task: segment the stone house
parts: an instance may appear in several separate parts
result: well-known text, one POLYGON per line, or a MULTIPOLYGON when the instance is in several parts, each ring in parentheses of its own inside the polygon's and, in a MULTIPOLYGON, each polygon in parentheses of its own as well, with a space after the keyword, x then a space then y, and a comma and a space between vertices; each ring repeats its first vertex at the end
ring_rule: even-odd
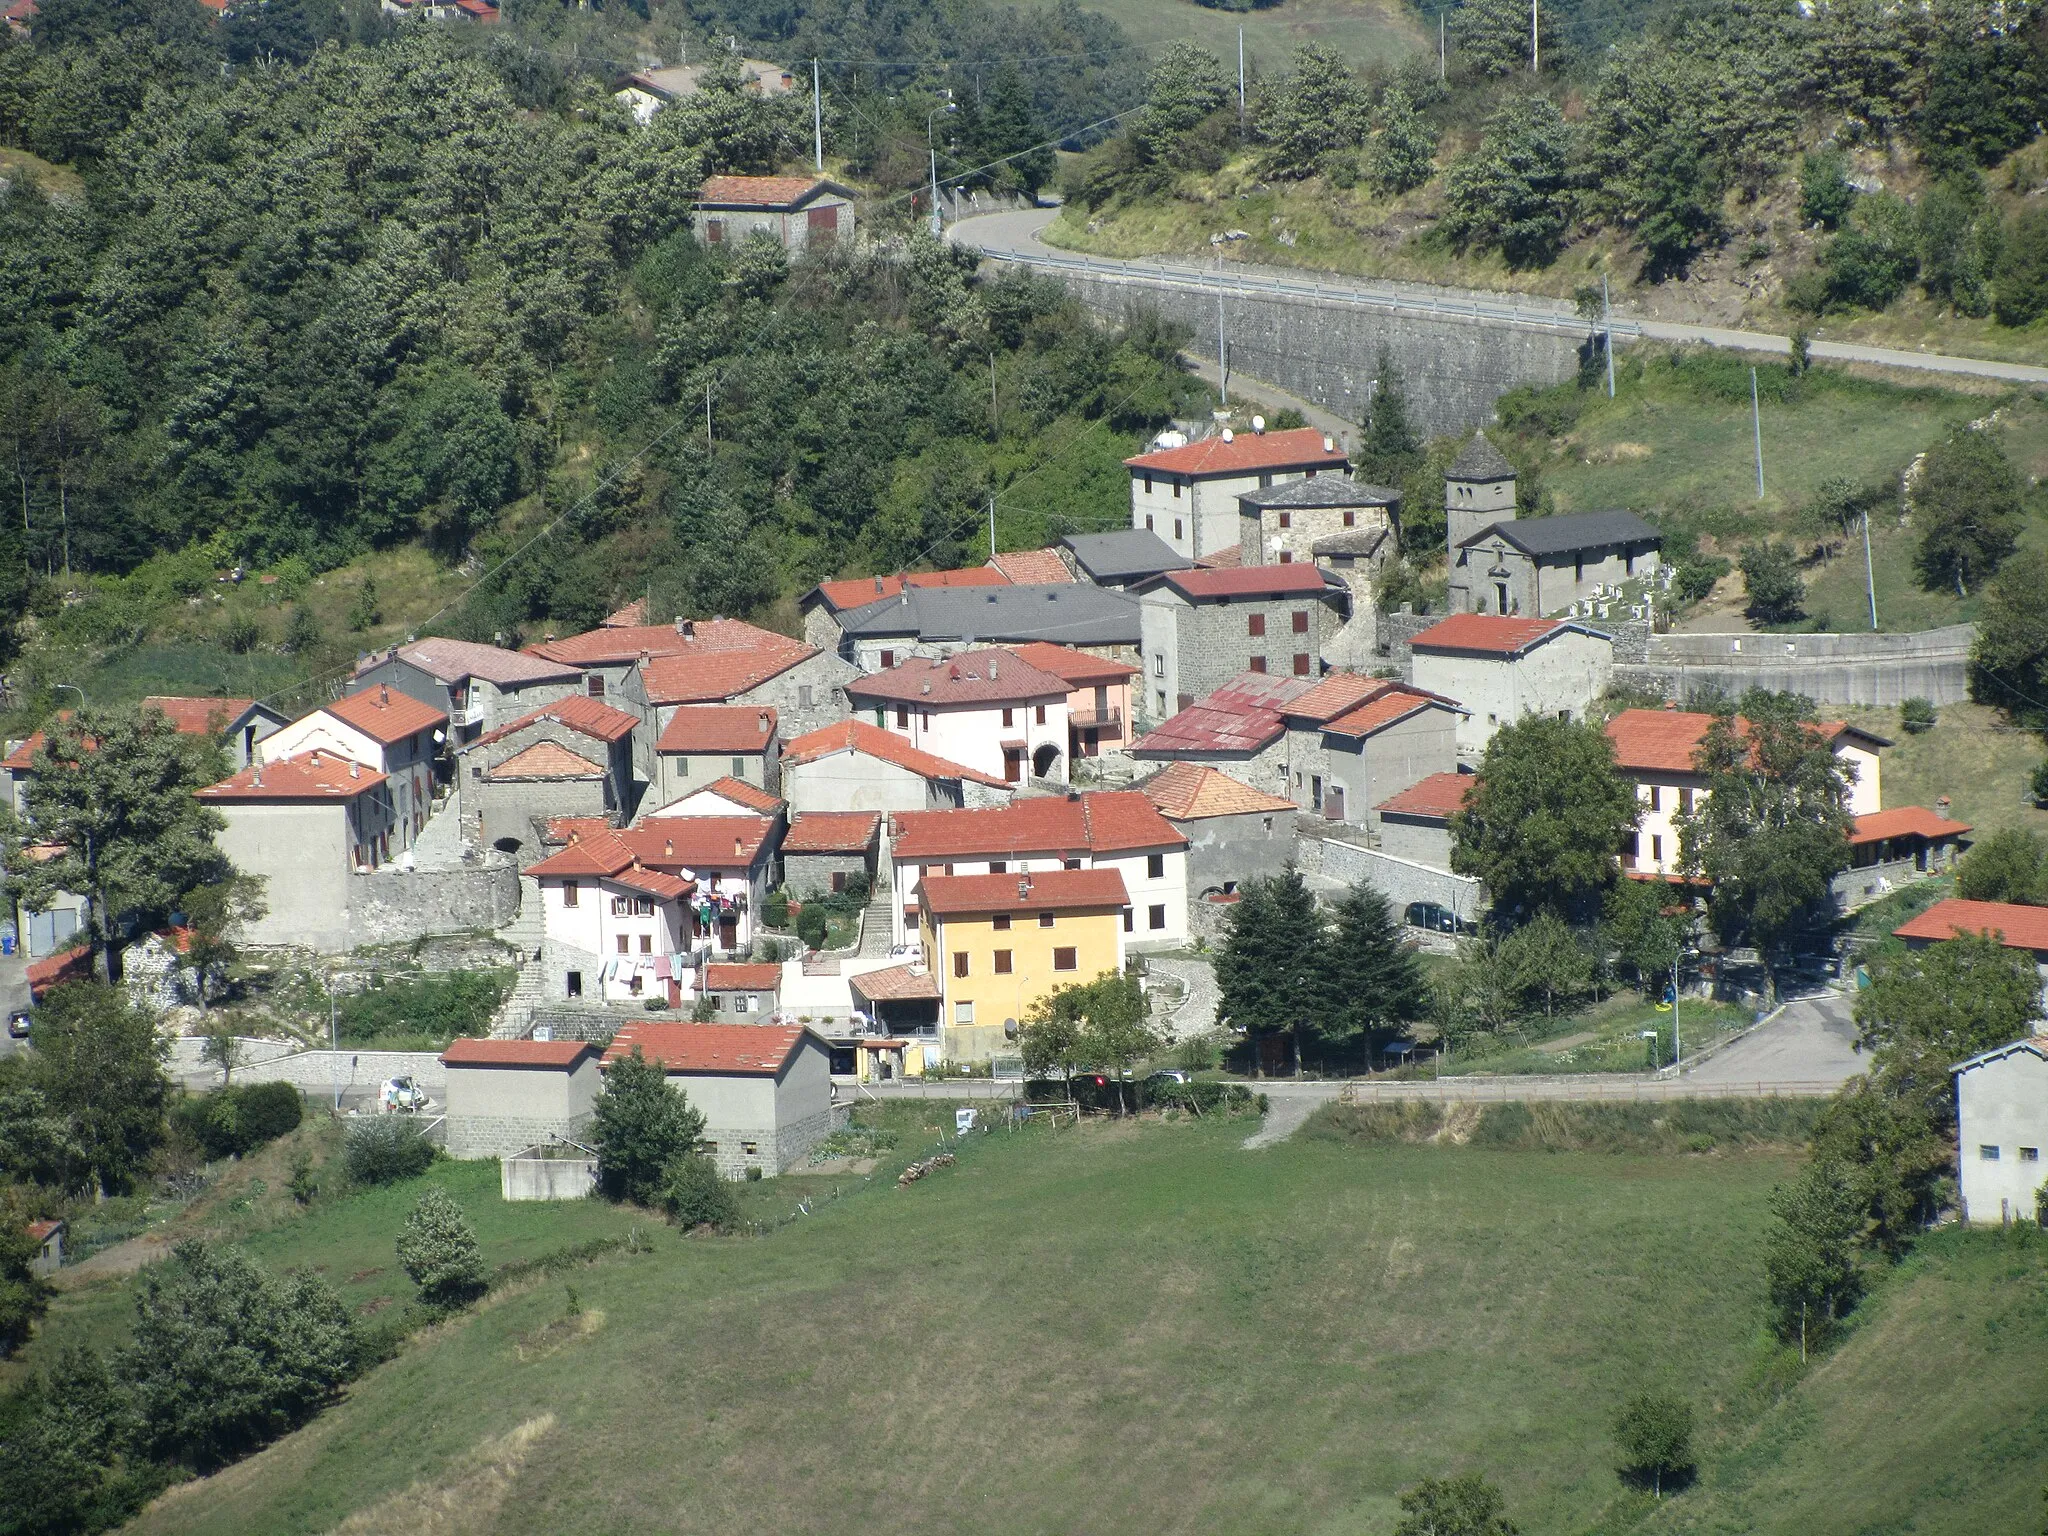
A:
POLYGON ((700 995, 709 999, 713 1011, 736 1022, 764 1022, 778 1011, 782 969, 778 963, 714 963, 703 966, 700 995))
POLYGON ((1455 769, 1458 758, 1457 730, 1464 712, 1455 702, 1413 686, 1389 680, 1335 673, 1281 711, 1288 728, 1288 791, 1301 809, 1330 821, 1371 825, 1373 806, 1431 774, 1455 769))
POLYGON ((601 1084, 598 1047, 587 1042, 459 1037, 439 1057, 446 1072, 446 1150, 456 1159, 504 1158, 556 1137, 574 1141, 588 1134, 601 1084))
POLYGON ((1977 1226, 2036 1222, 2040 1215, 2042 1187, 2048 1176, 2042 1162, 2042 1148, 2048 1145, 2048 1038, 2035 1036, 1979 1054, 1953 1066, 1958 1124, 1958 1184, 1963 1221, 1977 1226))
POLYGON ((573 667, 498 646, 431 636, 363 658, 348 686, 350 694, 386 685, 448 716, 451 740, 458 748, 484 733, 580 689, 581 673, 573 667))
POLYGON ((1296 861, 1294 802, 1251 787, 1212 767, 1192 762, 1168 764, 1139 787, 1171 826, 1187 840, 1187 881, 1191 898, 1198 903, 1209 896, 1233 894, 1241 881, 1278 875, 1296 861))
POLYGON ((378 868, 391 857, 397 819, 385 773, 316 746, 299 755, 252 764, 222 782, 197 791, 197 797, 222 815, 226 824, 215 836, 221 852, 239 871, 263 880, 267 914, 248 925, 242 939, 250 945, 305 946, 328 953, 348 950, 351 882, 357 874, 378 868))
POLYGON ((819 177, 717 175, 706 178, 699 190, 693 224, 701 245, 743 244, 750 235, 763 232, 776 240, 793 255, 808 249, 822 250, 853 238, 855 224, 854 191, 835 181, 819 177))
POLYGON ((679 706, 670 714, 656 742, 656 774, 649 791, 651 804, 664 807, 712 778, 732 778, 777 794, 780 789, 780 749, 777 711, 758 705, 696 705, 679 706))
POLYGON ((1387 855, 1448 872, 1453 841, 1450 820, 1462 808, 1476 777, 1447 770, 1431 774, 1374 807, 1379 820, 1379 848, 1387 855))
POLYGON ((1291 480, 1268 489, 1249 491, 1238 496, 1240 560, 1245 565, 1315 563, 1317 542, 1348 534, 1361 548, 1369 538, 1371 550, 1392 549, 1392 531, 1398 520, 1400 491, 1356 481, 1343 474, 1323 474, 1311 479, 1291 480))
POLYGON ((1410 643, 1410 679, 1416 687, 1458 703, 1466 712, 1458 721, 1458 748, 1462 755, 1479 757, 1499 727, 1536 714, 1576 720, 1607 688, 1612 668, 1613 641, 1605 633, 1574 623, 1459 612, 1414 635, 1410 643))
POLYGON ((1069 734, 1067 683, 1026 663, 1007 650, 966 651, 945 659, 909 657, 887 671, 855 679, 846 685, 847 700, 855 709, 872 713, 874 725, 900 737, 913 748, 1018 785, 1027 777, 1066 782, 1069 734))
POLYGON ((1857 816, 1851 826, 1851 867, 1834 878, 1836 899, 1849 910, 1879 899, 1902 884, 1952 872, 1962 852, 1969 846, 1972 827, 1919 806, 1904 806, 1857 816))
POLYGON ((1127 589, 1166 572, 1194 568, 1194 559, 1176 552, 1155 532, 1140 527, 1098 533, 1066 534, 1061 541, 1063 556, 1079 579, 1101 587, 1127 589))
POLYGON ((954 587, 987 588, 1012 585, 1008 574, 993 565, 848 578, 822 582, 798 598, 806 643, 855 661, 845 644, 842 616, 900 596, 907 590, 954 587))
POLYGON ((1332 439, 1314 428, 1239 434, 1226 428, 1198 441, 1162 447, 1124 461, 1131 474, 1132 528, 1155 532, 1176 554, 1199 561, 1237 546, 1240 535, 1238 496, 1299 478, 1348 473, 1349 458, 1332 439))
POLYGON ((903 736, 863 720, 847 720, 789 741, 781 756, 784 784, 792 812, 799 818, 819 812, 932 810, 1009 803, 1014 789, 1001 778, 915 748, 903 736))
MULTIPOLYGON (((685 63, 641 69, 625 77, 624 84, 614 91, 614 99, 626 106, 643 127, 670 102, 698 93, 703 77, 716 65, 685 63)), ((790 69, 765 61, 741 58, 737 61, 741 91, 766 97, 785 95, 796 89, 796 80, 790 69)))
MULTIPOLYGON (((1697 769, 1695 759, 1715 719, 1708 713, 1670 709, 1629 709, 1614 716, 1605 728, 1613 745, 1617 772, 1634 783, 1641 816, 1631 844, 1622 851, 1622 867, 1627 871, 1668 876, 1680 871, 1679 817, 1691 812, 1706 790, 1707 779, 1697 769)), ((1814 730, 1829 743, 1849 782, 1846 808, 1854 818, 1877 813, 1881 804, 1881 767, 1878 753, 1891 742, 1841 722, 1822 722, 1814 730)), ((1747 731, 1747 722, 1737 716, 1736 729, 1747 731)))
POLYGON ((855 880, 873 888, 878 866, 882 814, 874 811, 820 812, 803 814, 791 824, 781 843, 783 889, 800 899, 816 894, 832 894, 844 891, 855 880))
POLYGON ((801 1025, 654 1022, 636 1020, 623 1026, 606 1050, 603 1063, 608 1067, 639 1050, 644 1059, 663 1068, 670 1087, 683 1092, 692 1106, 706 1117, 698 1152, 711 1158, 726 1178, 742 1179, 752 1170, 769 1177, 788 1171, 834 1129, 829 1047, 821 1037, 801 1025))
POLYGON ((615 826, 631 818, 639 795, 632 769, 633 738, 639 726, 638 716, 584 695, 569 694, 480 736, 458 751, 457 781, 462 834, 466 845, 508 852, 527 865, 543 855, 541 827, 560 817, 601 818, 615 826))
POLYGON ((1050 643, 1034 642, 1009 648, 1024 662, 1068 684, 1069 759, 1095 758, 1105 751, 1120 751, 1133 738, 1132 685, 1140 670, 1137 665, 1050 643))
POLYGON ((1152 728, 1131 745, 1130 755, 1142 762, 1192 762, 1214 767, 1256 790, 1283 793, 1290 788, 1290 751, 1284 709, 1317 686, 1316 679, 1285 675, 1244 673, 1152 728))
POLYGON ((1007 585, 910 587, 891 597, 832 616, 839 632, 837 652, 868 671, 886 670, 912 657, 944 658, 993 644, 1014 645, 1043 641, 1065 645, 1113 659, 1135 660, 1141 632, 1137 603, 1128 594, 1083 583, 1064 582, 1024 586, 1007 585))
POLYGON ((1450 588, 1452 611, 1535 616, 1569 611, 1623 582, 1654 575, 1659 568, 1660 532, 1633 512, 1618 510, 1556 517, 1504 520, 1468 537, 1451 555, 1450 588))
POLYGON ((1137 708, 1144 719, 1160 722, 1244 672, 1313 679, 1321 675, 1323 650, 1344 620, 1345 590, 1312 566, 1272 566, 1171 571, 1140 587, 1143 680, 1137 708))
POLYGON ((448 723, 447 713, 381 684, 317 708, 256 743, 258 757, 265 765, 316 750, 341 756, 383 775, 393 817, 390 834, 399 851, 409 850, 432 811, 448 723))

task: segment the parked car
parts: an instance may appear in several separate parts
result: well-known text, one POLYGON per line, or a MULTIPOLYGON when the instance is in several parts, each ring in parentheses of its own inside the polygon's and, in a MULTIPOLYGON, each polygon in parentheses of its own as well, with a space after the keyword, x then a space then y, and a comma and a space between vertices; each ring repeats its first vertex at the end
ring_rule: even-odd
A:
POLYGON ((16 1039, 27 1039, 31 1033, 32 1009, 22 1008, 11 1011, 8 1017, 8 1035, 16 1039))
POLYGON ((1407 925, 1439 933, 1454 934, 1471 931, 1471 924, 1462 922, 1453 911, 1439 904, 1430 902, 1414 902, 1407 905, 1404 919, 1407 925))
POLYGON ((409 1113, 425 1109, 429 1103, 429 1096, 409 1075, 386 1080, 380 1091, 380 1107, 387 1112, 400 1112, 409 1113))

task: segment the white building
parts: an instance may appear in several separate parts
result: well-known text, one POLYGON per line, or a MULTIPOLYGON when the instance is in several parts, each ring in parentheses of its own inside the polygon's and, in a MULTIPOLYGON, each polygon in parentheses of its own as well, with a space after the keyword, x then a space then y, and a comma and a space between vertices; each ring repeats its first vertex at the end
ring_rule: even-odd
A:
POLYGON ((1291 480, 1326 473, 1345 474, 1349 467, 1348 456, 1332 438, 1313 428, 1237 434, 1227 429, 1192 443, 1162 448, 1126 460, 1132 487, 1132 528, 1154 531, 1175 553, 1192 560, 1213 557, 1240 544, 1239 496, 1291 480))
POLYGON ((1023 799, 1006 808, 899 814, 892 819, 891 851, 893 888, 900 898, 892 903, 892 940, 897 946, 917 942, 920 879, 926 875, 1029 873, 1066 869, 1114 869, 1121 874, 1129 899, 1122 922, 1128 948, 1175 948, 1188 938, 1188 837, 1165 818, 1147 794, 1129 791, 1023 799))
POLYGON ((393 834, 398 850, 409 849, 431 813, 440 756, 449 720, 445 712, 381 683, 317 709, 255 743, 258 760, 266 765, 317 750, 332 753, 385 775, 394 818, 393 834))
POLYGON ((680 1005, 692 977, 697 934, 695 914, 687 900, 697 890, 694 880, 641 865, 630 847, 614 833, 579 839, 526 872, 538 881, 543 929, 543 960, 554 997, 619 1002, 655 997, 680 1005))
MULTIPOLYGON (((1635 783, 1641 815, 1633 847, 1623 849, 1624 870, 1665 875, 1676 873, 1680 865, 1678 817, 1691 812, 1705 793, 1707 780, 1694 763, 1715 717, 1707 713, 1675 710, 1629 709, 1613 717, 1606 730, 1614 746, 1617 771, 1635 783)), ((1821 722, 1814 729, 1829 742, 1849 782, 1847 809, 1853 817, 1878 811, 1882 797, 1878 751, 1890 742, 1840 722, 1821 722)), ((1736 728, 1746 731, 1748 722, 1737 716, 1736 728)))
POLYGON ((866 721, 848 720, 798 737, 786 745, 781 760, 785 790, 792 813, 801 816, 819 812, 936 810, 1009 802, 1013 788, 1000 778, 916 749, 903 737, 866 721))
POLYGON ((2042 1148, 2048 1145, 2048 1038, 2036 1036, 1972 1057, 1953 1068, 1958 1119, 1959 1189, 1963 1219, 1970 1224, 1995 1225, 2036 1220, 2047 1169, 2042 1162, 2042 1148))
POLYGON ((644 1060, 662 1067, 670 1087, 681 1091, 706 1120, 697 1151, 711 1158, 725 1177, 772 1176, 787 1171, 833 1129, 830 1048, 825 1040, 802 1025, 633 1022, 620 1029, 602 1058, 607 1069, 639 1050, 644 1060))
POLYGON ((1588 706, 1607 689, 1612 666, 1612 640, 1606 634, 1575 623, 1456 613, 1416 635, 1411 642, 1413 685, 1457 702, 1468 712, 1458 720, 1458 749, 1463 756, 1479 757, 1500 727, 1537 714, 1580 720, 1588 706))
POLYGON ((873 723, 918 750, 1014 784, 1029 776, 1066 782, 1069 735, 1067 682, 1026 664, 1011 651, 992 649, 939 658, 910 657, 887 671, 854 679, 844 689, 854 710, 872 713, 873 723))

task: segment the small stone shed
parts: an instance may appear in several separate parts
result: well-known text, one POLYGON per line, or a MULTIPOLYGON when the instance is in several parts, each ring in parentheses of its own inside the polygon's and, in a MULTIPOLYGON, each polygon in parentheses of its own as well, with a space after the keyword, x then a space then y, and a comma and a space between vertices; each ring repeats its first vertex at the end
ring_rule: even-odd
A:
POLYGON ((556 1136, 574 1139, 585 1132, 593 1116, 601 1082, 597 1046, 583 1041, 464 1039, 455 1040, 440 1058, 446 1072, 446 1146, 451 1158, 470 1159, 512 1156, 556 1136))
POLYGON ((870 811, 812 812, 799 816, 792 824, 781 845, 784 888, 798 898, 843 892, 856 877, 872 887, 876 871, 881 813, 870 811))
POLYGON ((725 1177, 738 1180, 757 1168, 762 1176, 776 1176, 799 1162, 813 1145, 831 1133, 834 1121, 829 1046, 823 1038, 802 1025, 636 1022, 625 1024, 604 1053, 605 1065, 629 1057, 637 1046, 645 1059, 664 1068, 670 1086, 683 1092, 706 1119, 699 1150, 711 1158, 725 1177))
POLYGON ((779 963, 707 963, 703 969, 702 990, 716 1012, 736 1020, 762 1022, 778 1011, 782 969, 779 963))

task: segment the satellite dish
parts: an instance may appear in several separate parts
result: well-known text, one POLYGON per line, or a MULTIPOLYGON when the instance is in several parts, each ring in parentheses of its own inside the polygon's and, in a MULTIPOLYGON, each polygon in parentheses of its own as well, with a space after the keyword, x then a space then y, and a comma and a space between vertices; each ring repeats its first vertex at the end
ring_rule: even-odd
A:
POLYGON ((1266 423, 1265 418, 1261 415, 1255 415, 1252 419, 1252 426, 1255 433, 1263 433, 1266 427, 1266 423))
POLYGON ((1003 1026, 1005 1039, 1014 1040, 1018 1037, 1019 1029, 1018 1021, 1014 1018, 1005 1018, 1003 1026))
POLYGON ((1232 430, 1226 427, 1222 430, 1221 437, 1223 442, 1228 443, 1234 441, 1234 434, 1232 430))

